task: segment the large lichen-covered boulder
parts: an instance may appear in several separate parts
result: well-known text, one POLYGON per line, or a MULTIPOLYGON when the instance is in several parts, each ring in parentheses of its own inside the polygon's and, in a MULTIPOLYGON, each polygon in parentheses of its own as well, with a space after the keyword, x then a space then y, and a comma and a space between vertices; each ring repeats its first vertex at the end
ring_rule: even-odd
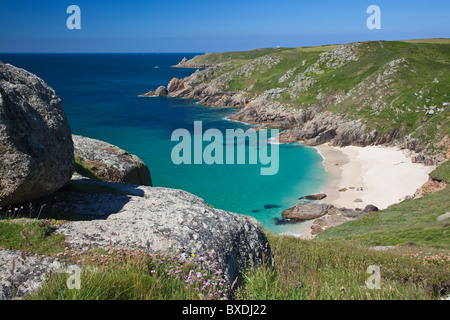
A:
POLYGON ((75 151, 76 167, 77 173, 87 177, 102 181, 117 183, 124 183, 151 186, 152 184, 150 172, 148 168, 143 161, 136 156, 129 153, 113 145, 106 142, 77 135, 73 135, 73 139, 75 151))
POLYGON ((52 89, 42 80, 35 75, 14 66, 0 63, 0 207, 18 203, 22 203, 51 193, 61 188, 71 177, 74 170, 74 155, 70 129, 60 100, 52 89))
POLYGON ((89 190, 90 193, 67 191, 54 194, 46 199, 46 206, 44 210, 51 210, 55 206, 62 206, 72 214, 83 215, 90 219, 86 221, 77 221, 66 223, 59 228, 58 232, 64 235, 67 244, 75 248, 89 249, 114 247, 137 248, 152 252, 174 254, 184 253, 188 257, 195 255, 196 259, 203 259, 217 264, 233 282, 240 270, 260 264, 271 259, 271 253, 268 241, 258 222, 254 218, 212 208, 201 199, 185 191, 165 188, 106 183, 89 180, 73 180, 70 184, 79 184, 73 190, 89 190))

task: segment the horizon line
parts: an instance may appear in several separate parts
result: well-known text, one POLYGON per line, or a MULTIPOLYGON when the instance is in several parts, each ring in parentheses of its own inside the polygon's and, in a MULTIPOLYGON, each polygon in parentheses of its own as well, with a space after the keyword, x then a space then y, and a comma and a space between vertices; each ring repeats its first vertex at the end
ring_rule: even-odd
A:
POLYGON ((247 50, 236 50, 215 52, 211 51, 200 51, 196 52, 192 51, 169 51, 165 52, 159 51, 137 52, 87 52, 23 52, 0 52, 0 54, 201 54, 212 53, 239 52, 243 52, 261 49, 273 48, 288 49, 302 48, 317 47, 337 45, 343 45, 352 43, 375 42, 379 41, 392 42, 416 41, 425 40, 450 40, 450 37, 433 37, 431 38, 416 38, 397 40, 385 40, 381 39, 377 40, 366 40, 345 42, 335 43, 330 43, 315 45, 311 45, 287 47, 278 46, 272 47, 263 47, 255 48, 247 50))

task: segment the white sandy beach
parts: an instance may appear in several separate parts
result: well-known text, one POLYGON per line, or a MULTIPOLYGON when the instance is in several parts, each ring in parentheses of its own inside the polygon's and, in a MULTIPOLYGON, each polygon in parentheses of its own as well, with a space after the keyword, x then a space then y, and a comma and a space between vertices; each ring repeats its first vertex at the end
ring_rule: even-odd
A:
POLYGON ((363 209, 367 205, 372 204, 383 210, 392 204, 400 202, 408 196, 413 196, 416 190, 428 181, 428 175, 434 168, 411 162, 411 158, 398 148, 377 146, 359 147, 351 146, 340 148, 325 144, 316 147, 324 158, 324 165, 330 175, 330 179, 323 191, 328 196, 321 202, 352 209, 359 208, 363 209), (346 187, 346 191, 338 191, 346 187))
MULTIPOLYGON (((434 168, 411 162, 411 158, 398 148, 376 146, 360 147, 351 146, 342 148, 334 147, 325 144, 316 147, 324 159, 323 163, 329 175, 329 180, 322 192, 328 196, 321 202, 334 205, 339 208, 363 209, 370 204, 377 206, 380 210, 385 209, 391 205, 402 201, 408 196, 413 196, 417 189, 428 181, 428 175, 434 168)), ((312 221, 308 221, 294 225, 288 234, 304 239, 312 239, 311 229, 312 221)))

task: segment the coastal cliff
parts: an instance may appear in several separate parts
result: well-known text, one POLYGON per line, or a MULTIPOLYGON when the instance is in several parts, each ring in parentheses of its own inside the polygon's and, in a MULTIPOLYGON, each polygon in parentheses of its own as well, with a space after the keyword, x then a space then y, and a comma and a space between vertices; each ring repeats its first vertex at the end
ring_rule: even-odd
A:
POLYGON ((197 99, 202 105, 241 108, 231 119, 272 128, 285 129, 280 135, 280 142, 285 143, 300 141, 312 146, 327 143, 336 146, 392 145, 415 152, 414 161, 429 164, 438 164, 446 159, 446 153, 450 146, 450 140, 448 135, 450 99, 450 78, 449 45, 437 43, 419 43, 378 41, 355 43, 338 46, 325 46, 309 48, 277 48, 196 56, 190 60, 184 59, 175 67, 198 68, 190 77, 182 79, 172 79, 168 85, 147 93, 142 96, 167 96, 197 99))

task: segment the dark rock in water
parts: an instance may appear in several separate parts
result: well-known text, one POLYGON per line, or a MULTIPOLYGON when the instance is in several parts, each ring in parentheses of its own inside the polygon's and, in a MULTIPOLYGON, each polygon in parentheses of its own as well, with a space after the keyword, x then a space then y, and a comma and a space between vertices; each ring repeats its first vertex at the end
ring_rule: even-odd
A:
POLYGON ((166 96, 168 95, 168 91, 165 86, 161 86, 156 89, 155 94, 157 96, 166 96))
POLYGON ((52 193, 59 189, 70 180, 75 167, 74 152, 70 128, 60 100, 52 89, 42 80, 35 75, 14 66, 0 62, 0 207, 29 201, 52 193))
POLYGON ((305 199, 310 200, 321 200, 327 197, 327 195, 325 194, 315 194, 313 195, 309 195, 305 197, 305 199))
POLYGON ((299 197, 298 200, 303 200, 307 199, 303 196, 304 197, 299 197))
POLYGON ((117 147, 106 142, 81 136, 73 135, 73 139, 75 150, 75 155, 77 162, 76 171, 81 175, 103 181, 118 183, 124 183, 151 186, 152 184, 150 173, 148 168, 141 159, 117 147))
POLYGON ((273 218, 275 225, 280 225, 293 224, 297 223, 297 221, 286 219, 275 218, 277 217, 273 218))
POLYGON ((147 93, 139 96, 145 97, 149 97, 156 96, 163 97, 168 96, 169 93, 166 87, 164 86, 160 86, 154 91, 150 91, 147 93))
POLYGON ((379 211, 378 207, 377 207, 373 205, 368 205, 364 208, 363 212, 366 213, 375 212, 379 211))
POLYGON ((253 210, 250 212, 254 213, 258 213, 261 211, 259 210, 253 210))
POLYGON ((178 67, 182 67, 186 66, 186 65, 188 61, 189 60, 185 57, 178 63, 179 64, 175 66, 178 67))
POLYGON ((264 205, 264 209, 268 209, 279 208, 281 207, 278 205, 266 204, 268 205, 264 205))

